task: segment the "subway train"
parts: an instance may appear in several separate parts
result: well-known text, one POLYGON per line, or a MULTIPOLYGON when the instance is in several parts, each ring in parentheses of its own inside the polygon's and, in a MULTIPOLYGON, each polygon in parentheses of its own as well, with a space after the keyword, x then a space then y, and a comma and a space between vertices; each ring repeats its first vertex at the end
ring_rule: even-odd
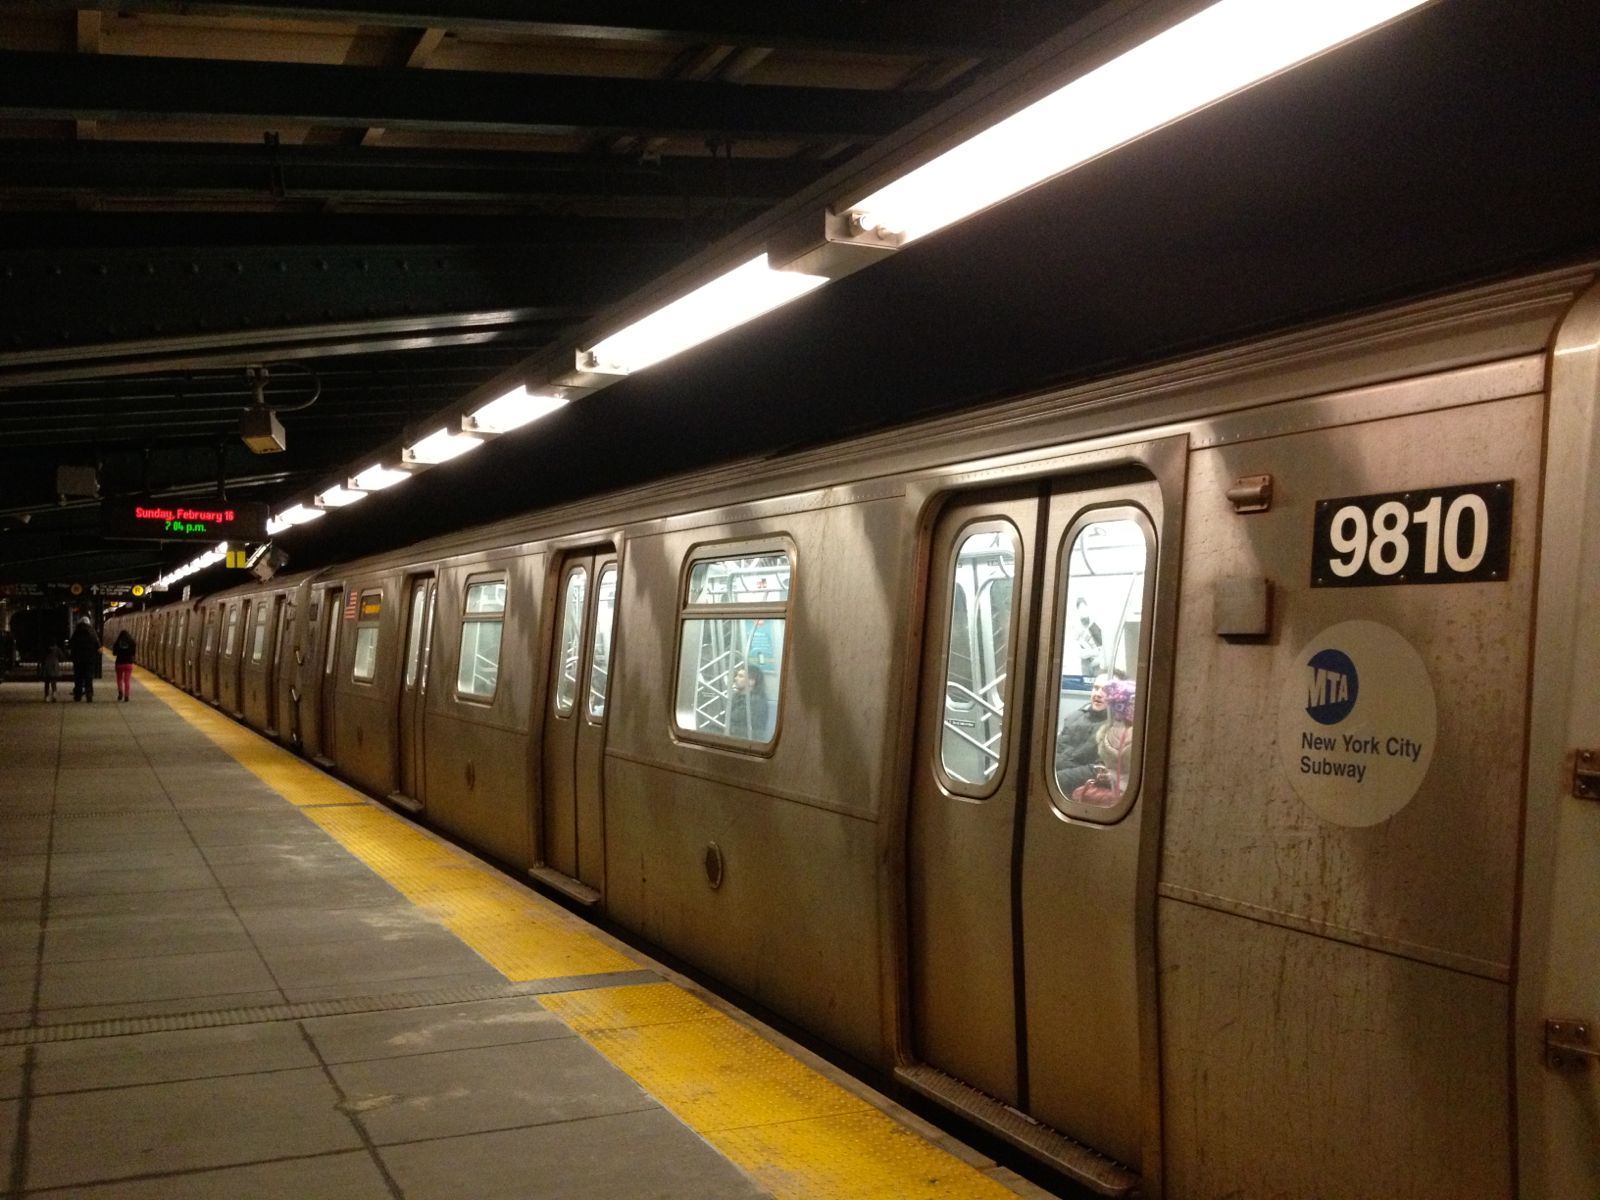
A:
POLYGON ((1600 1193, 1595 1053, 1600 805, 1600 618, 1600 265, 1586 263, 1502 280, 814 449, 670 479, 330 567, 112 618, 106 636, 131 628, 144 666, 366 791, 578 902, 895 1081, 1102 1194, 1201 1197, 1591 1197, 1600 1193))

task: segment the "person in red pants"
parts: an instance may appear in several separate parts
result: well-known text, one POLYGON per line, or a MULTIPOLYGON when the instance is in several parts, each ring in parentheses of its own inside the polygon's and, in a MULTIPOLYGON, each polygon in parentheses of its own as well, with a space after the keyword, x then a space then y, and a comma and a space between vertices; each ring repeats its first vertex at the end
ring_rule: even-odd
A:
POLYGON ((136 650, 135 640, 125 628, 117 635, 112 648, 115 660, 115 670, 118 699, 121 703, 131 700, 131 678, 136 650))

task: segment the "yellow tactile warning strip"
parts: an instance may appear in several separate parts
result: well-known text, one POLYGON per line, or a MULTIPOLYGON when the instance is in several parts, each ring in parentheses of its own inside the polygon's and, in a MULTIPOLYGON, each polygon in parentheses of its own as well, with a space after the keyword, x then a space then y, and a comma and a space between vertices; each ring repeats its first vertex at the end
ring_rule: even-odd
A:
POLYGON ((366 798, 311 767, 289 752, 141 668, 135 668, 141 683, 188 722, 292 804, 305 807, 327 805, 360 805, 366 803, 366 798))
MULTIPOLYGON (((550 994, 537 999, 683 1122, 780 1200, 986 1200, 1016 1195, 987 1175, 922 1138, 867 1102, 676 984, 666 982, 550 994)), ((433 839, 387 810, 142 669, 139 682, 291 803, 414 903, 431 913, 513 982, 638 969, 641 964, 605 943, 565 910, 510 882, 462 851, 433 839)))
POLYGON ((997 1182, 908 1130, 862 1099, 795 1059, 738 1022, 673 984, 662 982, 542 996, 541 1001, 672 1112, 776 1196, 802 1198, 983 1198, 1015 1195, 997 1182))
POLYGON ((385 810, 368 806, 360 808, 331 808, 308 811, 307 815, 352 853, 424 911, 431 913, 507 978, 519 982, 638 969, 641 964, 594 937, 582 921, 490 871, 468 855, 431 838, 385 810))

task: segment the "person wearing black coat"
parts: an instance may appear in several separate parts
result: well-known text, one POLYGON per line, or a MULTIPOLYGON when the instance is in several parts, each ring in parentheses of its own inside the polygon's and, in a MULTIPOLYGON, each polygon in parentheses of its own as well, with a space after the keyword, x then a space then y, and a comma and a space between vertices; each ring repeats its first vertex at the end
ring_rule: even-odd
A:
POLYGON ((1059 789, 1069 797, 1075 789, 1096 776, 1100 764, 1098 736, 1107 719, 1106 685, 1113 677, 1109 674, 1101 674, 1093 680, 1089 701, 1065 716, 1058 734, 1055 751, 1055 770, 1059 789))
POLYGON ((83 616, 75 628, 69 641, 69 648, 74 670, 74 701, 85 700, 93 702, 94 675, 100 659, 101 647, 89 618, 83 616))
POLYGON ((136 643, 130 632, 125 629, 120 631, 112 646, 115 663, 115 674, 119 702, 128 702, 131 698, 131 678, 136 652, 136 643))

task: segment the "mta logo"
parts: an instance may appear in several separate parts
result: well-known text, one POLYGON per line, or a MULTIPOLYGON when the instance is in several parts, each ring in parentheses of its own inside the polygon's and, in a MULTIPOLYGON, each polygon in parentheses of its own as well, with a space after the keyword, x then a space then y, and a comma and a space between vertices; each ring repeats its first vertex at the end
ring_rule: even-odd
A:
POLYGON ((1357 701, 1359 686, 1358 676, 1354 663, 1344 652, 1330 648, 1319 651, 1307 664, 1307 697, 1306 712, 1314 720, 1323 725, 1334 725, 1349 717, 1357 701))

